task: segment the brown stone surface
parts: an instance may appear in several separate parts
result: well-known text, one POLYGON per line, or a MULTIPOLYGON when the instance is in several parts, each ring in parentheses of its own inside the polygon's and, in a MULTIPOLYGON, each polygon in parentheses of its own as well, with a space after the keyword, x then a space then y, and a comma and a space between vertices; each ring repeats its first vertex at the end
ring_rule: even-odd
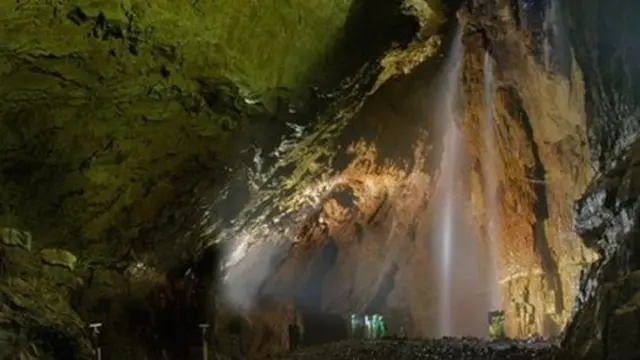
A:
MULTIPOLYGON (((413 337, 436 335, 438 286, 436 271, 434 221, 442 210, 435 190, 447 165, 442 163, 444 145, 435 116, 440 64, 427 62, 411 74, 391 81, 369 99, 354 122, 345 129, 343 152, 336 159, 337 172, 324 178, 329 196, 321 201, 313 215, 304 219, 293 239, 293 247, 266 280, 260 291, 285 303, 296 304, 301 312, 319 313, 346 318, 352 312, 381 312, 387 319, 392 333, 403 329, 413 337)), ((548 71, 533 58, 526 33, 518 30, 503 10, 504 18, 486 19, 476 14, 472 23, 467 24, 464 37, 465 50, 463 74, 465 112, 459 121, 467 144, 464 148, 467 159, 461 166, 457 199, 463 206, 461 217, 470 227, 467 236, 475 242, 456 249, 458 253, 472 252, 471 246, 477 246, 480 258, 488 254, 484 200, 484 159, 483 49, 479 28, 491 32, 492 62, 494 69, 494 102, 501 226, 500 237, 500 279, 503 305, 507 313, 508 336, 555 335, 563 328, 572 308, 578 271, 594 257, 572 231, 572 202, 581 194, 591 174, 587 144, 580 71, 576 68, 569 79, 548 71)), ((460 280, 455 286, 459 288, 453 308, 470 334, 477 334, 485 322, 484 304, 486 294, 473 292, 475 287, 460 280)), ((481 267, 472 271, 487 272, 481 267)))
MULTIPOLYGON (((501 279, 508 334, 512 336, 523 336, 536 333, 550 335, 556 333, 565 323, 573 304, 575 283, 579 271, 592 257, 572 230, 572 203, 582 192, 591 174, 589 152, 587 145, 582 83, 580 70, 576 65, 568 78, 547 70, 533 55, 528 32, 517 27, 509 11, 504 7, 491 16, 482 15, 482 9, 477 9, 467 27, 465 73, 467 108, 463 121, 463 128, 470 142, 472 162, 479 178, 483 178, 485 144, 483 66, 485 47, 490 52, 493 77, 494 128, 498 152, 497 171, 499 182, 501 265, 501 279)), ((475 206, 480 225, 486 215, 481 206, 475 206)))

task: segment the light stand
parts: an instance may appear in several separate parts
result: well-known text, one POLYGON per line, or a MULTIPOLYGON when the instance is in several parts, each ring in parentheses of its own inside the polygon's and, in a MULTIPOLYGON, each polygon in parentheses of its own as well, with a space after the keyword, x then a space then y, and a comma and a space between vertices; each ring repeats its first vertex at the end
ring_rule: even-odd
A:
POLYGON ((95 348, 94 352, 96 360, 101 360, 102 358, 102 353, 101 348, 99 342, 100 328, 102 327, 102 323, 91 323, 89 326, 92 331, 94 338, 95 343, 94 344, 95 348))
POLYGON ((202 338, 202 359, 204 360, 208 360, 208 349, 206 336, 208 328, 211 326, 207 323, 203 323, 198 325, 201 330, 202 338))

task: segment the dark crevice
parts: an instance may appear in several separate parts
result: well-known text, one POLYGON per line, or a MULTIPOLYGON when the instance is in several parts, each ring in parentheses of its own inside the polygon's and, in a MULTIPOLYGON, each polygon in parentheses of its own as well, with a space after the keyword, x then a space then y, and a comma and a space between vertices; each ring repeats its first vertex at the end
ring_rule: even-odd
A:
POLYGON ((555 299, 555 305, 558 312, 563 311, 564 305, 563 300, 564 296, 558 268, 556 261, 553 255, 546 235, 544 226, 549 217, 546 182, 546 171, 540 158, 539 151, 534 135, 532 126, 524 107, 521 98, 516 89, 510 87, 506 91, 508 98, 508 110, 513 118, 520 120, 521 124, 531 148, 534 159, 534 166, 530 168, 527 177, 531 179, 531 186, 535 195, 534 206, 534 212, 536 219, 532 226, 532 230, 534 238, 534 251, 539 255, 543 272, 544 272, 547 283, 551 288, 554 293, 555 299))
POLYGON ((365 230, 362 224, 356 222, 354 226, 355 227, 354 234, 355 232, 355 237, 358 243, 360 243, 362 242, 364 238, 365 230))
POLYGON ((348 209, 353 209, 356 205, 356 196, 354 191, 349 185, 343 184, 334 188, 329 196, 337 201, 343 208, 348 209))
POLYGON ((378 217, 378 216, 387 203, 389 196, 388 192, 385 192, 383 199, 382 199, 377 207, 370 217, 368 218, 366 223, 368 224, 372 224, 378 217))

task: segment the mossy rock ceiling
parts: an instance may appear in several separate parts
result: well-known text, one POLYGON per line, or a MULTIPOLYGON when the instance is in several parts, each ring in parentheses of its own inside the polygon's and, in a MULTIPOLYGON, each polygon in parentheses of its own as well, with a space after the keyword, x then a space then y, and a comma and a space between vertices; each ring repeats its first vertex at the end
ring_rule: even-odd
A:
MULTIPOLYGON (((0 225, 32 231, 36 248, 47 246, 68 248, 82 256, 82 252, 101 253, 112 261, 131 253, 132 239, 166 237, 179 239, 197 211, 193 193, 219 188, 238 164, 241 151, 251 144, 258 147, 273 146, 285 127, 279 98, 308 98, 303 90, 316 83, 330 88, 368 62, 377 62, 391 46, 406 46, 425 23, 441 23, 440 12, 399 0, 372 7, 354 0, 218 1, 84 1, 19 2, 0 1, 0 125, 3 140, 0 144, 0 225)), ((311 126, 316 120, 316 111, 299 115, 311 126)))

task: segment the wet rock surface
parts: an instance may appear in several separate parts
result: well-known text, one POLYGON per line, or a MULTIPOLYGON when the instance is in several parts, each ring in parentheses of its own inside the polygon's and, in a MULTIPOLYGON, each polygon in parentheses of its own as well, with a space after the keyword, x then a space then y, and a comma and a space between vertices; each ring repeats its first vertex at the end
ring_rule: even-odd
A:
POLYGON ((629 143, 633 141, 640 129, 640 119, 637 115, 637 105, 640 101, 640 92, 637 85, 640 74, 636 65, 640 57, 639 44, 635 39, 640 27, 634 16, 638 12, 639 3, 633 0, 624 0, 614 3, 604 0, 596 0, 587 2, 576 0, 562 1, 562 14, 567 17, 568 35, 578 64, 584 73, 585 95, 586 104, 585 109, 590 122, 589 141, 593 158, 600 170, 609 169, 608 159, 614 154, 621 154, 629 143))
POLYGON ((568 358, 625 360, 640 358, 640 337, 640 246, 639 230, 640 210, 640 142, 638 138, 639 119, 636 115, 640 98, 635 81, 640 75, 637 67, 627 65, 637 63, 638 47, 632 36, 639 25, 629 16, 639 7, 636 1, 619 1, 613 7, 603 1, 582 2, 571 0, 563 3, 565 14, 569 21, 569 35, 578 65, 583 69, 585 89, 585 110, 589 124, 589 142, 592 158, 600 173, 594 178, 581 198, 576 202, 574 216, 575 229, 585 244, 600 254, 600 259, 583 271, 574 313, 566 330, 562 348, 568 358), (598 28, 597 40, 592 35, 592 28, 598 28))
POLYGON ((370 360, 405 359, 456 359, 554 359, 558 351, 557 346, 552 343, 541 340, 524 340, 520 341, 508 340, 497 340, 491 341, 475 338, 444 338, 431 340, 398 340, 360 341, 348 341, 305 349, 279 359, 364 359, 370 360))
MULTIPOLYGON (((491 1, 476 1, 472 10, 464 9, 459 13, 466 23, 464 77, 466 105, 461 127, 470 148, 469 155, 475 184, 471 188, 471 205, 482 238, 488 242, 493 237, 500 239, 500 280, 506 331, 510 337, 518 338, 538 333, 548 336, 557 334, 570 314, 575 294, 575 282, 581 269, 591 260, 592 255, 572 229, 572 204, 583 192, 591 177, 590 164, 581 70, 576 66, 556 66, 552 57, 544 55, 541 47, 554 35, 543 32, 540 20, 551 22, 550 9, 544 10, 551 2, 536 2, 527 7, 526 14, 530 21, 521 23, 516 12, 507 2, 491 1), (491 181, 497 182, 497 207, 487 195, 491 181), (500 215, 500 225, 495 234, 489 225, 492 212, 500 215), (488 101, 492 104, 491 118, 487 116, 488 101), (495 146, 495 156, 490 156, 491 146, 495 146)), ((572 55, 560 53, 570 48, 554 49, 550 53, 572 63, 572 55)))
POLYGON ((640 179, 638 170, 640 163, 640 141, 636 141, 620 156, 610 160, 610 170, 594 179, 584 196, 576 203, 575 229, 583 238, 586 244, 601 253, 601 259, 582 274, 576 312, 567 330, 563 345, 564 351, 577 357, 588 359, 637 359, 640 355, 636 340, 640 338, 640 277, 640 247, 638 223, 640 219, 640 189, 637 184, 640 179))

